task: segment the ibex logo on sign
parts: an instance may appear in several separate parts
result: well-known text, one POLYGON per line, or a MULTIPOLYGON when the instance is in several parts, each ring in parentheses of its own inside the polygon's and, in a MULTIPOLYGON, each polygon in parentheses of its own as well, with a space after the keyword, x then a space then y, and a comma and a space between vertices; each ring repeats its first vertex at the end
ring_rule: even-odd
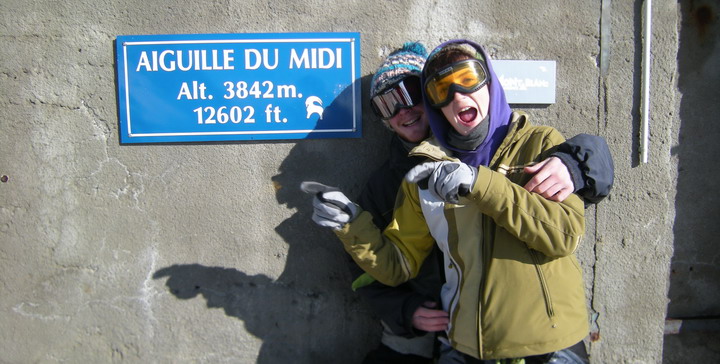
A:
POLYGON ((306 119, 310 119, 311 115, 315 114, 319 115, 319 119, 322 120, 322 117, 324 110, 322 106, 322 101, 319 97, 315 96, 311 96, 306 99, 305 103, 307 112, 306 119))

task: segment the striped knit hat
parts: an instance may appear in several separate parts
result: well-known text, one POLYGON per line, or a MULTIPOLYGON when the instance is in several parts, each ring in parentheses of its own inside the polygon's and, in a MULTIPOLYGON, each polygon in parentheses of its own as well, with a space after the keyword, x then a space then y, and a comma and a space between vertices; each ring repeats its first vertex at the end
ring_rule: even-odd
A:
POLYGON ((401 48, 394 51, 388 56, 373 76, 371 83, 370 94, 371 98, 395 83, 408 76, 415 76, 420 77, 427 57, 427 51, 424 45, 418 42, 409 42, 404 44, 401 48))

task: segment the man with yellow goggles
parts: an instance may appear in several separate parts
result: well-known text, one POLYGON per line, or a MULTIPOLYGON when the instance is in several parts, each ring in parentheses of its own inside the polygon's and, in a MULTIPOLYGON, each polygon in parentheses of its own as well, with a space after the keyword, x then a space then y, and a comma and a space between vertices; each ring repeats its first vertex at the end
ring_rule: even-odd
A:
POLYGON ((425 89, 429 104, 433 107, 440 108, 448 104, 452 99, 455 92, 468 93, 472 93, 483 87, 488 81, 488 74, 483 63, 476 59, 469 59, 454 63, 438 71, 428 78, 425 84, 425 89))

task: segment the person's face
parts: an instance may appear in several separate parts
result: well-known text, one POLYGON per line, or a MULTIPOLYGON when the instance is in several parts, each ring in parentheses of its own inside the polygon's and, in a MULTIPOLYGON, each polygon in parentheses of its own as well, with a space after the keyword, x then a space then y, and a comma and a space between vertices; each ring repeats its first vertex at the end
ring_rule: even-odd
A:
POLYGON ((429 131, 429 124, 422 103, 409 108, 404 108, 399 110, 397 114, 388 120, 390 127, 403 139, 409 142, 418 143, 427 138, 429 131))
POLYGON ((464 94, 460 92, 455 92, 452 101, 447 105, 441 108, 443 114, 454 129, 461 135, 466 135, 483 121, 488 114, 489 110, 489 92, 488 85, 485 85, 474 93, 464 94))

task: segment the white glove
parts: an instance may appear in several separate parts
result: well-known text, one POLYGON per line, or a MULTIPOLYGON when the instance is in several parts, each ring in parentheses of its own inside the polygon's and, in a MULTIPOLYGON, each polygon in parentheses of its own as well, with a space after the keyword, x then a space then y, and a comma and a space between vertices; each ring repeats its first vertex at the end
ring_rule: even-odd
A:
POLYGON ((406 175, 406 180, 412 183, 416 183, 423 189, 429 189, 434 196, 444 201, 457 204, 459 196, 468 194, 472 189, 476 179, 477 173, 477 169, 461 162, 440 161, 442 162, 426 162, 412 168, 406 175))
POLYGON ((329 227, 335 230, 339 230, 347 223, 355 219, 358 213, 358 206, 347 198, 339 189, 319 183, 310 181, 301 182, 301 190, 310 194, 314 194, 313 203, 313 211, 312 220, 319 225, 325 227, 329 227))

